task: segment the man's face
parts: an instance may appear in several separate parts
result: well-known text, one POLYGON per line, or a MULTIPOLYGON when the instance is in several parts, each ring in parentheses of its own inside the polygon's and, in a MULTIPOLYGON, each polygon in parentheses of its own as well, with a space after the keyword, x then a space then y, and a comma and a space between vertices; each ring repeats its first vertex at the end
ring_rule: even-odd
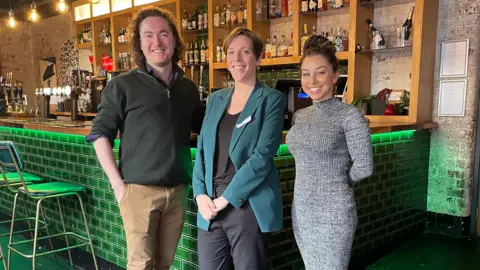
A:
POLYGON ((175 39, 166 19, 156 16, 151 16, 142 21, 139 28, 140 32, 140 39, 141 43, 140 46, 148 64, 152 66, 161 67, 170 64, 174 53, 175 45, 175 39))

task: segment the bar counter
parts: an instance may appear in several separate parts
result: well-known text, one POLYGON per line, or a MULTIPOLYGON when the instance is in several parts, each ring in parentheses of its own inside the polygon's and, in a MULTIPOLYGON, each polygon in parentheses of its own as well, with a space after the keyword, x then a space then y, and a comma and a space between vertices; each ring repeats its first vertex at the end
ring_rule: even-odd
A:
MULTIPOLYGON (((370 123, 375 166, 374 174, 355 187, 358 216, 358 228, 355 237, 351 263, 353 268, 360 268, 412 236, 422 232, 426 222, 426 206, 430 141, 430 129, 436 127, 435 123, 410 124, 398 123, 370 123)), ((101 263, 105 266, 111 263, 122 267, 126 266, 126 246, 121 216, 108 180, 98 162, 92 145, 85 142, 85 136, 90 130, 91 122, 71 121, 47 121, 40 119, 16 118, 2 118, 0 122, 0 140, 11 140, 17 145, 25 165, 25 171, 39 175, 46 181, 63 181, 84 185, 88 191, 84 198, 88 220, 96 251, 101 263)), ((295 162, 286 145, 282 143, 275 158, 275 162, 281 181, 284 199, 284 230, 271 235, 268 251, 269 269, 303 269, 303 263, 294 241, 290 213, 295 181, 295 162)), ((184 228, 177 250, 173 269, 197 269, 196 234, 196 207, 190 191, 184 228)), ((76 203, 65 201, 65 205, 68 209, 64 211, 66 225, 70 228, 80 228, 81 216, 76 203)), ((53 229, 58 231, 61 227, 55 205, 46 203, 47 221, 53 229)), ((13 198, 2 190, 0 194, 0 218, 10 214, 13 198)), ((114 147, 114 154, 117 159, 120 142, 117 138, 114 147)), ((192 146, 191 153, 193 163, 196 149, 192 146)), ((32 214, 35 206, 29 205, 32 214)), ((87 257, 79 262, 92 260, 87 257)), ((193 142, 197 135, 192 135, 193 142)))

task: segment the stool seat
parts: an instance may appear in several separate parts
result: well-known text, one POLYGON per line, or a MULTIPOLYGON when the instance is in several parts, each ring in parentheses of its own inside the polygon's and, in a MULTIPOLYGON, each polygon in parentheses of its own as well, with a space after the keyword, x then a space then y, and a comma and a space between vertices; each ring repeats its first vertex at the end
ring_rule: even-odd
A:
MULTIPOLYGON (((80 192, 85 191, 85 188, 82 186, 74 184, 62 182, 49 182, 45 183, 35 184, 28 185, 28 191, 34 196, 43 196, 62 193, 76 192, 80 192)), ((22 192, 26 192, 25 187, 20 187, 18 190, 22 192)))
MULTIPOLYGON (((9 172, 5 173, 6 177, 9 184, 17 184, 21 182, 20 177, 18 172, 9 172)), ((22 175, 25 182, 38 182, 42 180, 42 178, 36 175, 25 172, 22 172, 22 175)), ((6 184, 4 179, 1 179, 4 177, 0 178, 0 186, 4 185, 6 184)))

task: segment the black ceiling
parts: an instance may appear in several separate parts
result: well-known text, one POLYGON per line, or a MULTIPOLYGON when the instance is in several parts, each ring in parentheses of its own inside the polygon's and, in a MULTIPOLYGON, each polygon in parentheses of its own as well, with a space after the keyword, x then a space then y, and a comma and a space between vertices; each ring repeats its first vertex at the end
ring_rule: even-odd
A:
MULTIPOLYGON (((8 12, 10 9, 10 2, 12 2, 12 8, 14 11, 16 20, 25 21, 29 11, 32 0, 0 0, 0 19, 4 18, 4 17, 8 16, 8 12)), ((58 0, 37 0, 35 1, 37 8, 37 12, 40 14, 41 18, 46 18, 54 16, 60 14, 55 10, 58 0)), ((75 0, 68 0, 64 1, 69 5, 69 8, 71 8, 71 3, 75 0)))

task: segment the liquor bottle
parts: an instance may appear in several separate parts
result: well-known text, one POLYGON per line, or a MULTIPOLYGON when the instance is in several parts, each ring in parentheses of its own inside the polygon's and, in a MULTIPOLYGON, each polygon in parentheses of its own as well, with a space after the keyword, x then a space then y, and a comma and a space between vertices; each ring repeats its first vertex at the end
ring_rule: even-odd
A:
POLYGON ((202 30, 203 28, 203 12, 200 10, 199 9, 197 20, 197 28, 198 30, 202 30))
POLYGON ((185 51, 184 59, 184 63, 185 65, 189 64, 190 60, 189 59, 190 54, 189 53, 189 46, 190 46, 189 42, 186 43, 186 47, 187 49, 185 51))
POLYGON ((188 31, 192 30, 192 14, 189 14, 189 16, 187 22, 187 30, 190 30, 188 31))
POLYGON ((348 39, 349 41, 348 37, 348 34, 346 29, 342 30, 344 31, 343 34, 343 51, 347 51, 349 50, 349 46, 348 39))
POLYGON ((226 15, 227 9, 225 4, 223 4, 223 9, 221 13, 220 14, 220 25, 222 26, 226 26, 227 24, 227 13, 226 15))
POLYGON ((291 39, 288 46, 287 51, 287 56, 292 56, 293 54, 293 44, 294 46, 293 37, 293 32, 291 32, 291 39))
POLYGON ((288 3, 288 16, 292 16, 293 14, 293 0, 288 0, 287 5, 288 3))
POLYGON ((207 9, 205 9, 203 15, 203 28, 206 29, 208 28, 208 14, 207 9))
POLYGON ((272 58, 274 58, 279 57, 278 52, 278 46, 279 46, 276 35, 274 35, 272 40, 271 47, 272 58))
POLYGON ((269 36, 267 39, 267 42, 265 46, 265 58, 270 58, 272 57, 271 50, 271 41, 269 36))
POLYGON ((219 38, 217 43, 216 50, 216 61, 218 62, 222 62, 222 44, 220 39, 219 38))
POLYGON ((385 41, 380 31, 378 30, 374 27, 372 22, 371 19, 367 19, 366 22, 369 26, 370 29, 372 33, 372 38, 371 49, 376 49, 383 48, 385 45, 385 41))
POLYGON ((219 27, 220 25, 220 12, 218 4, 216 7, 216 12, 214 14, 213 23, 213 27, 219 27))
POLYGON ((193 65, 194 63, 194 53, 193 42, 190 43, 189 56, 189 64, 193 65))
POLYGON ((334 7, 336 8, 340 8, 344 6, 343 0, 335 0, 334 7))
POLYGON ((188 19, 187 12, 185 9, 183 12, 182 25, 182 27, 183 31, 189 30, 188 29, 188 19))
POLYGON ((198 12, 198 8, 199 7, 195 8, 195 10, 192 16, 192 23, 191 21, 192 26, 192 30, 196 30, 198 29, 197 22, 198 12))
POLYGON ((269 4, 269 19, 273 19, 276 18, 276 11, 277 7, 275 1, 276 0, 268 0, 270 1, 269 4))
POLYGON ((235 5, 232 5, 232 9, 230 11, 231 17, 230 22, 231 20, 231 25, 237 25, 238 21, 238 16, 237 18, 238 13, 235 5))
POLYGON ((210 58, 209 57, 209 50, 208 41, 208 37, 205 41, 205 63, 209 63, 210 58))
POLYGON ((312 12, 317 12, 318 10, 318 0, 310 0, 309 3, 309 11, 312 12))
POLYGON ((230 1, 231 0, 228 0, 227 4, 226 13, 226 25, 229 26, 231 25, 232 7, 230 1))
POLYGON ((246 5, 243 10, 243 22, 246 23, 248 15, 247 9, 246 5))
POLYGON ((263 20, 262 7, 262 0, 257 0, 256 3, 255 17, 256 21, 260 21, 263 20))
POLYGON ((301 38, 301 55, 303 55, 304 51, 304 45, 307 40, 309 37, 308 33, 307 24, 304 24, 304 33, 302 37, 301 38))
POLYGON ((205 40, 202 40, 201 46, 200 57, 200 63, 204 64, 205 62, 206 64, 206 49, 205 40))
POLYGON ((412 6, 410 11, 406 20, 402 26, 401 35, 402 46, 406 46, 407 43, 410 38, 410 36, 413 24, 412 19, 414 12, 415 7, 413 6, 412 6))
POLYGON ((194 49, 194 64, 197 65, 200 63, 200 51, 198 47, 198 42, 195 42, 194 49))
POLYGON ((337 52, 342 52, 343 50, 343 41, 342 30, 340 26, 338 29, 337 35, 335 41, 335 47, 337 52))
POLYGON ((285 17, 288 16, 288 0, 281 0, 281 17, 285 17))
POLYGON ((301 12, 303 13, 307 13, 309 10, 309 6, 308 2, 309 4, 308 0, 302 0, 301 5, 301 12))
POLYGON ((237 12, 237 16, 238 24, 243 24, 244 22, 244 10, 242 1, 240 1, 240 5, 238 10, 237 12))

